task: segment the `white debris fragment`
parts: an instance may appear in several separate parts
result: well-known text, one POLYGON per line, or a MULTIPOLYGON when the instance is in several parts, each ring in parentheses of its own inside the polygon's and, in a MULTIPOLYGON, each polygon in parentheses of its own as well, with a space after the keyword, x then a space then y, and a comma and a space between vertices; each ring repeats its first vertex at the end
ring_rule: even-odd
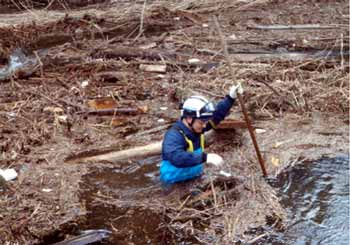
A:
POLYGON ((67 115, 61 115, 57 117, 58 121, 62 123, 67 123, 67 115))
POLYGON ((14 179, 18 176, 17 172, 13 169, 9 169, 3 170, 0 169, 0 175, 7 181, 9 181, 14 179))
POLYGON ((161 118, 162 119, 158 119, 157 122, 161 123, 165 122, 165 120, 161 118))
POLYGON ((89 80, 85 80, 81 82, 81 87, 84 88, 88 86, 89 82, 89 80))
POLYGON ((14 112, 9 112, 6 114, 10 117, 16 117, 16 113, 14 112))
POLYGON ((230 39, 235 40, 237 39, 237 36, 234 34, 233 34, 229 36, 230 39))
POLYGON ((255 128, 255 132, 258 134, 267 132, 265 131, 267 130, 257 128, 256 130, 255 128))
POLYGON ((52 191, 52 189, 47 188, 43 188, 42 190, 43 192, 47 192, 47 193, 52 191))
POLYGON ((193 64, 199 63, 200 61, 200 60, 196 58, 192 58, 188 60, 188 63, 193 64))
POLYGON ((160 79, 164 78, 165 76, 161 74, 158 74, 156 77, 160 79))
POLYGON ((154 42, 151 43, 139 46, 139 48, 145 50, 153 48, 157 46, 158 45, 154 42))
POLYGON ((42 110, 45 112, 50 112, 56 114, 61 114, 65 111, 61 108, 59 107, 53 107, 49 106, 47 107, 46 107, 42 110))
POLYGON ((76 87, 74 86, 70 88, 70 92, 71 91, 75 94, 77 94, 81 91, 76 87))
POLYGON ((201 25, 203 26, 201 27, 205 28, 209 27, 209 25, 205 23, 201 25))
POLYGON ((160 107, 160 110, 164 111, 168 109, 168 107, 160 107))
POLYGON ((145 71, 150 72, 154 72, 165 73, 166 71, 166 65, 151 65, 141 64, 139 67, 139 69, 145 71))
POLYGON ((231 177, 232 175, 232 174, 227 172, 223 170, 220 170, 219 174, 226 177, 231 177))

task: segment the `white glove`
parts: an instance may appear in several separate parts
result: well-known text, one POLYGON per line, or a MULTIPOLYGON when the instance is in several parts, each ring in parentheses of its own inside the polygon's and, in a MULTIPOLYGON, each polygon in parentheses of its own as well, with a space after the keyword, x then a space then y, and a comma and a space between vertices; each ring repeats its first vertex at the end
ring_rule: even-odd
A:
POLYGON ((237 93, 239 94, 243 94, 243 89, 241 83, 236 84, 238 85, 233 85, 230 89, 229 96, 233 99, 235 99, 237 97, 237 93))
POLYGON ((217 154, 213 153, 209 153, 208 155, 207 153, 207 163, 210 163, 216 166, 220 166, 223 162, 223 158, 217 154))

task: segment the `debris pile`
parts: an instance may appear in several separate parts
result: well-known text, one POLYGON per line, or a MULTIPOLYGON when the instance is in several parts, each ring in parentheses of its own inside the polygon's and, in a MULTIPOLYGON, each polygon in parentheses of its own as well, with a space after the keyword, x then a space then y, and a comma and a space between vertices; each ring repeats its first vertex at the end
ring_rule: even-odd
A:
MULTIPOLYGON (((267 120, 281 120, 288 115, 306 119, 317 113, 336 115, 338 123, 348 122, 349 100, 349 30, 345 10, 349 5, 344 0, 329 8, 325 2, 313 3, 302 1, 181 1, 39 1, 6 1, 0 5, 0 22, 0 169, 13 168, 18 174, 17 180, 6 182, 6 188, 1 188, 0 217, 0 242, 18 242, 22 244, 39 243, 58 233, 72 234, 80 224, 85 222, 86 206, 79 198, 82 177, 92 170, 85 164, 71 164, 66 160, 73 156, 93 155, 139 146, 160 141, 165 131, 179 116, 178 106, 189 94, 201 94, 215 100, 225 96, 233 81, 241 81, 245 89, 244 99, 255 126, 267 120), (212 17, 220 14, 219 22, 225 35, 233 70, 229 71, 212 17), (287 30, 273 30, 274 25, 292 26, 287 30), (295 10, 285 6, 298 6, 298 19, 293 18, 295 10), (301 24, 308 24, 307 28, 295 28, 301 24)), ((244 136, 243 129, 234 131, 235 139, 222 137, 219 144, 210 147, 228 159, 226 168, 246 180, 242 181, 232 176, 224 180, 214 178, 202 183, 196 196, 191 192, 180 195, 172 194, 163 200, 171 231, 184 229, 204 243, 251 240, 255 235, 244 237, 251 224, 281 227, 283 212, 273 191, 260 177, 253 155, 243 147, 251 147, 244 136)), ((232 113, 236 120, 241 120, 239 108, 235 107, 232 113)), ((268 155, 267 140, 261 135, 260 139, 268 155)), ((102 164, 115 166, 111 162, 95 163, 91 166, 102 164)), ((267 128, 265 135, 275 133, 267 128)), ((270 163, 269 170, 275 168, 270 163)))

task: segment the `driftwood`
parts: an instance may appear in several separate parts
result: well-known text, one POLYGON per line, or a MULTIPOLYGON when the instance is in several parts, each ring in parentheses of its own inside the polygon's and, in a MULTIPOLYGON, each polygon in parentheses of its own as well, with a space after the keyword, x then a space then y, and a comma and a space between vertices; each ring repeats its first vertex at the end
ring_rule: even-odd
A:
POLYGON ((301 29, 337 29, 341 27, 338 25, 328 25, 310 24, 302 24, 300 25, 252 25, 247 27, 248 29, 263 30, 287 30, 296 29, 294 30, 301 29))
MULTIPOLYGON (((162 141, 158 141, 144 146, 135 147, 130 149, 99 154, 91 156, 76 156, 78 157, 71 156, 66 159, 66 163, 79 163, 98 162, 105 161, 112 162, 129 159, 133 159, 141 157, 146 157, 156 155, 160 155, 162 146, 162 141)), ((213 129, 205 134, 206 140, 206 144, 209 145, 213 143, 216 137, 216 133, 213 129)))
POLYGON ((160 154, 162 145, 162 144, 163 143, 160 141, 153 143, 143 146, 141 146, 125 150, 96 155, 94 156, 82 157, 76 158, 72 157, 66 160, 67 163, 79 163, 96 162, 107 161, 111 162, 123 160, 127 159, 131 159, 141 157, 145 157, 160 154))
POLYGON ((109 58, 107 59, 122 58, 127 60, 138 57, 137 58, 156 60, 161 60, 163 56, 164 57, 174 57, 176 53, 157 51, 145 50, 138 48, 133 48, 125 46, 116 46, 112 47, 110 46, 109 48, 102 50, 96 50, 91 53, 92 57, 97 58, 109 58))
MULTIPOLYGON (((144 146, 135 147, 133 148, 119 151, 115 151, 104 153, 97 153, 94 155, 88 154, 81 153, 75 156, 71 156, 66 159, 66 163, 77 163, 107 161, 112 161, 110 162, 116 161, 135 158, 141 157, 145 157, 160 154, 162 146, 162 141, 158 141, 144 146)), ((245 127, 245 122, 234 119, 224 119, 216 128, 219 130, 227 130, 232 131, 232 129, 243 128, 245 127)), ((206 145, 212 144, 217 137, 217 133, 213 130, 205 133, 206 141, 206 145)), ((165 127, 171 126, 170 124, 165 127)))
POLYGON ((112 109, 105 109, 95 110, 91 110, 86 113, 89 115, 97 115, 101 116, 110 115, 117 115, 122 114, 135 115, 142 112, 139 108, 116 108, 112 109))

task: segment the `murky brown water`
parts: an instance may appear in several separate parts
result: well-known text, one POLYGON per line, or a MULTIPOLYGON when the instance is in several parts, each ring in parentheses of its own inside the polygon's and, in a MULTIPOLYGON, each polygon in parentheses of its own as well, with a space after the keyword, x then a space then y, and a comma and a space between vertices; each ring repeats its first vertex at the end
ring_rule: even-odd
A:
MULTIPOLYGON (((158 167, 159 158, 154 157, 141 161, 135 161, 123 164, 116 168, 103 168, 95 169, 89 174, 85 176, 82 186, 85 190, 82 194, 81 201, 86 203, 88 212, 86 224, 80 229, 106 229, 112 231, 110 239, 102 243, 112 244, 197 244, 195 239, 184 234, 171 232, 167 226, 168 220, 164 214, 165 210, 159 201, 164 194, 164 190, 159 182, 158 167)), ((280 190, 281 202, 288 212, 289 221, 286 229, 282 234, 268 229, 263 231, 269 235, 259 240, 253 244, 349 244, 349 238, 349 159, 348 155, 335 158, 325 158, 315 162, 309 162, 291 167, 282 172, 272 184, 280 190)), ((260 234, 260 231, 252 231, 253 233, 260 234)))
POLYGON ((81 229, 106 229, 113 232, 107 244, 192 244, 193 239, 187 237, 179 232, 175 237, 166 225, 168 221, 164 213, 164 208, 159 201, 160 197, 164 195, 164 191, 159 181, 158 167, 157 165, 160 161, 159 157, 152 157, 145 160, 132 162, 121 164, 122 167, 113 169, 109 168, 101 169, 96 169, 91 173, 85 176, 83 187, 86 191, 81 195, 81 201, 86 202, 88 212, 86 225, 81 229))

